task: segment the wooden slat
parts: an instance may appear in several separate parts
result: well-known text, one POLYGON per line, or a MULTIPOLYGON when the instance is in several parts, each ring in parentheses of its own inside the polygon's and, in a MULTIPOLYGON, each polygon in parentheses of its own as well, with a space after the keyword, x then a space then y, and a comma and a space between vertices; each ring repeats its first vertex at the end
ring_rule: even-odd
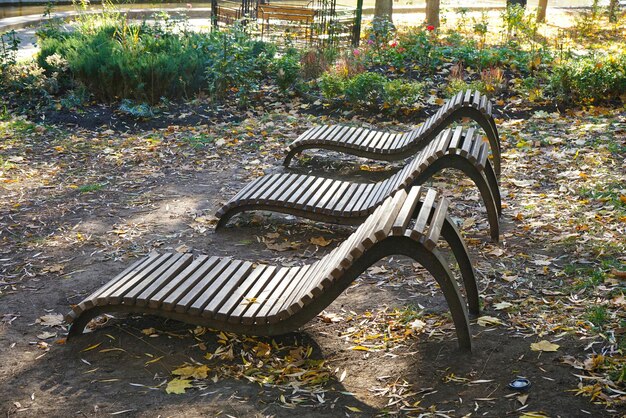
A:
POLYGON ((98 296, 117 285, 128 277, 131 278, 156 261, 160 256, 158 253, 154 252, 147 256, 135 261, 131 266, 124 270, 108 282, 99 288, 74 307, 72 310, 78 314, 85 310, 94 306, 94 302, 98 297, 98 296))
POLYGON ((474 133, 475 129, 473 128, 469 128, 471 129, 468 129, 465 135, 464 141, 459 153, 461 156, 468 157, 470 151, 475 139, 474 137, 474 133))
POLYGON ((256 314, 267 302, 271 303, 276 288, 289 272, 290 268, 280 267, 278 270, 269 281, 261 292, 256 298, 256 303, 249 304, 246 309, 240 317, 240 322, 243 324, 249 325, 254 323, 256 319, 256 314))
POLYGON ((311 186, 318 178, 314 176, 305 176, 306 178, 303 184, 299 188, 295 189, 292 195, 287 197, 285 201, 285 207, 294 207, 296 204, 305 193, 307 193, 311 186))
POLYGON ((317 177, 311 176, 314 180, 312 184, 305 190, 303 192, 293 206, 298 209, 302 209, 308 201, 322 185, 327 179, 321 177, 317 177))
POLYGON ((295 140, 294 140, 290 146, 292 146, 297 143, 306 141, 314 136, 316 132, 323 128, 322 124, 314 127, 310 128, 302 134, 295 140))
POLYGON ((472 92, 471 90, 467 90, 465 93, 463 101, 463 104, 466 106, 471 106, 470 99, 471 101, 472 96, 472 92))
POLYGON ((346 144, 349 145, 356 145, 356 144, 361 137, 365 135, 368 135, 370 131, 368 129, 362 128, 357 128, 357 130, 346 140, 346 144))
POLYGON ((112 303, 116 304, 120 302, 123 295, 139 283, 151 276, 153 272, 169 267, 173 254, 169 253, 164 253, 159 257, 158 261, 150 266, 150 268, 145 269, 139 274, 130 279, 124 281, 114 288, 109 289, 107 292, 100 295, 98 305, 112 303))
POLYGON ((284 188, 281 190, 276 191, 276 193, 267 200, 270 202, 286 202, 290 196, 294 194, 296 190, 300 189, 305 181, 307 180, 308 176, 304 175, 297 175, 297 177, 294 181, 289 187, 284 188))
POLYGON ((189 275, 162 300, 161 308, 169 312, 175 308, 177 302, 185 296, 189 290, 195 286, 197 282, 201 280, 207 272, 220 262, 220 257, 213 256, 205 260, 201 265, 200 265, 189 275))
POLYGON ((200 276, 193 287, 187 289, 184 295, 179 299, 174 308, 176 312, 182 313, 186 312, 191 307, 193 303, 211 284, 224 270, 234 263, 242 263, 239 261, 234 261, 229 258, 222 258, 211 270, 200 276))
POLYGON ((361 194, 363 190, 368 186, 363 183, 352 183, 344 195, 335 206, 333 209, 334 211, 342 213, 350 203, 352 199, 361 194))
POLYGON ((336 195, 338 189, 344 182, 337 180, 332 180, 330 187, 322 194, 316 199, 312 199, 309 203, 314 213, 321 212, 328 202, 333 199, 336 195))
POLYGON ((451 150, 458 149, 461 145, 463 137, 463 130, 461 126, 457 126, 454 131, 451 141, 448 147, 450 151, 451 150))
MULTIPOLYGON (((237 285, 231 294, 227 297, 214 315, 214 320, 226 321, 231 313, 241 302, 244 296, 251 290, 253 286, 258 285, 260 278, 270 266, 264 264, 260 264, 246 277, 244 278, 242 282, 237 285)), ((275 270, 275 267, 271 268, 275 270)))
POLYGON ((378 139, 374 140, 367 146, 369 151, 371 152, 375 152, 378 147, 382 146, 380 145, 385 143, 392 134, 387 132, 381 135, 378 139))
POLYGON ((225 302, 226 297, 216 297, 225 288, 232 289, 232 286, 227 285, 231 282, 238 283, 244 277, 248 275, 252 269, 252 263, 247 261, 237 263, 233 263, 213 281, 213 282, 204 292, 201 296, 196 299, 188 311, 192 314, 198 313, 206 317, 210 317, 213 313, 221 304, 225 302))
POLYGON ((429 227, 428 233, 424 241, 424 244, 427 249, 432 251, 432 249, 436 247, 441 231, 443 224, 445 220, 449 203, 448 199, 442 198, 438 203, 435 212, 431 221, 429 227))
POLYGON ((268 266, 256 279, 255 283, 245 293, 239 294, 235 305, 228 316, 227 321, 231 323, 241 323, 241 317, 249 307, 260 303, 263 301, 257 300, 263 290, 280 269, 275 266, 268 266))
POLYGON ((286 290, 293 286, 293 282, 297 282, 297 276, 302 269, 302 267, 290 267, 284 278, 280 280, 272 291, 271 295, 267 302, 261 305, 259 310, 254 314, 254 322, 258 324, 268 323, 268 315, 276 305, 281 305, 289 295, 286 290))
POLYGON ((172 292, 201 266, 209 257, 205 255, 200 255, 193 260, 191 264, 175 277, 170 280, 155 294, 149 294, 145 292, 137 298, 136 303, 139 306, 148 306, 151 308, 158 308, 166 297, 172 292))
POLYGON ((122 302, 126 304, 134 304, 138 306, 145 306, 145 301, 149 299, 152 295, 156 293, 163 287, 173 279, 191 263, 193 258, 191 254, 183 254, 179 259, 172 264, 170 268, 158 277, 148 286, 141 287, 137 286, 125 295, 122 302))
POLYGON ((336 181, 332 179, 324 179, 323 183, 310 195, 306 202, 302 203, 302 209, 306 211, 312 210, 319 199, 321 199, 324 195, 332 186, 336 181))
POLYGON ((272 185, 281 180, 281 176, 277 174, 265 175, 264 178, 267 178, 267 181, 252 191, 243 199, 240 201, 253 202, 258 202, 260 196, 268 190, 272 185))
POLYGON ((417 186, 410 189, 406 199, 392 226, 392 235, 403 235, 411 220, 416 207, 420 201, 420 197, 424 188, 417 186))
POLYGON ((290 189, 300 181, 302 181, 302 175, 292 174, 286 174, 287 179, 280 188, 275 189, 273 193, 264 199, 266 203, 267 202, 274 202, 279 201, 278 197, 290 189))
POLYGON ((435 201, 437 194, 433 189, 428 189, 421 208, 415 223, 411 231, 411 237, 414 238, 416 233, 419 236, 424 236, 425 230, 431 211, 431 209, 435 201))
POLYGON ((395 194, 388 209, 383 213, 378 218, 370 232, 362 241, 363 246, 367 249, 371 247, 379 240, 379 236, 383 235, 383 239, 386 236, 391 228, 393 221, 397 215, 406 196, 405 190, 402 190, 395 194))
POLYGON ((441 157, 447 152, 448 148, 449 145, 452 138, 453 134, 451 129, 447 129, 441 133, 440 136, 440 140, 437 145, 435 150, 435 154, 439 157, 441 157))
POLYGON ((370 149, 370 145, 374 143, 380 139, 385 133, 381 131, 377 131, 375 135, 370 137, 367 141, 362 142, 360 145, 363 149, 364 148, 369 151, 370 149))
POLYGON ((344 210, 346 212, 352 212, 362 204, 364 200, 368 198, 370 193, 374 190, 377 183, 368 183, 362 190, 360 194, 355 196, 349 201, 344 210))
POLYGON ((283 189, 283 187, 287 187, 293 179, 292 175, 288 174, 276 174, 277 178, 272 184, 267 186, 263 191, 256 199, 256 203, 262 203, 266 202, 271 195, 276 191, 279 191, 283 189))
POLYGON ((251 187, 249 188, 245 188, 245 193, 239 193, 230 201, 238 201, 246 199, 255 194, 259 190, 263 188, 267 182, 271 181, 274 178, 270 175, 267 175, 256 179, 250 183, 251 187))
POLYGON ((368 142, 379 133, 379 131, 371 130, 365 135, 361 135, 354 143, 354 145, 358 147, 362 147, 363 144, 368 142))
POLYGON ((344 195, 348 190, 351 184, 350 182, 340 181, 340 186, 333 195, 332 198, 327 200, 325 204, 322 208, 322 213, 328 214, 332 212, 337 205, 340 200, 344 197, 344 195))
POLYGON ((299 292, 299 290, 313 268, 315 264, 308 264, 310 265, 303 266, 295 279, 291 281, 289 286, 285 291, 285 296, 281 304, 276 304, 268 314, 267 319, 268 323, 274 323, 284 319, 289 316, 287 308, 292 305, 299 292))

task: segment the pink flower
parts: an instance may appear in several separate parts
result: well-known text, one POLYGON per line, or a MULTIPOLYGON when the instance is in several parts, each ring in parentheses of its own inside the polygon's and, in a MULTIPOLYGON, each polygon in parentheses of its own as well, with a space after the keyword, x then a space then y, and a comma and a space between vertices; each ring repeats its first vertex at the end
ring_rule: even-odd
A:
POLYGON ((429 31, 434 31, 435 29, 436 28, 432 25, 429 25, 425 28, 429 31))
POLYGON ((361 53, 362 52, 358 49, 354 49, 353 51, 353 55, 355 56, 359 56, 361 53))
POLYGON ((374 41, 372 39, 368 39, 367 43, 370 45, 374 44, 374 41))
POLYGON ((396 40, 393 40, 389 41, 388 45, 392 48, 394 48, 398 46, 398 42, 396 40))
POLYGON ((186 6, 189 10, 190 9, 192 8, 192 4, 191 3, 187 3, 186 6))

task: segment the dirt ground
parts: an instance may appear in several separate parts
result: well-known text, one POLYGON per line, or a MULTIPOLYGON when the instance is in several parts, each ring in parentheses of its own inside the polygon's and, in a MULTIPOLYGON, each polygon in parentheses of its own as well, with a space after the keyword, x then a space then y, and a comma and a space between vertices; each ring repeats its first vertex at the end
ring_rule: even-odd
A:
MULTIPOLYGON (((567 221, 586 209, 571 192, 575 182, 592 179, 559 177, 567 168, 597 174, 606 171, 610 181, 625 184, 626 114, 618 112, 582 115, 581 132, 571 132, 572 121, 568 115, 535 115, 532 129, 515 119, 501 122, 504 147, 502 243, 489 243, 486 216, 475 187, 460 176, 448 173, 431 183, 452 198, 454 218, 461 224, 478 272, 485 322, 472 318, 473 354, 460 354, 443 299, 432 278, 410 260, 394 257, 375 265, 317 318, 297 332, 275 338, 246 339, 154 317, 133 316, 103 319, 95 331, 66 342, 66 327, 57 317, 135 260, 152 250, 201 253, 289 265, 318 259, 349 235, 352 228, 321 224, 287 216, 259 213, 237 216, 228 227, 215 233, 213 215, 216 209, 252 178, 281 169, 282 148, 308 126, 324 121, 287 108, 208 124, 185 123, 182 111, 162 126, 125 132, 122 126, 82 128, 65 123, 55 126, 12 118, 1 131, 3 160, 0 211, 0 410, 6 417, 55 416, 324 416, 484 416, 623 417, 623 382, 598 388, 604 396, 582 396, 587 386, 601 380, 599 370, 578 366, 599 353, 616 359, 615 338, 621 331, 613 325, 624 318, 623 305, 610 305, 622 284, 607 279, 598 287, 579 289, 573 285, 581 275, 564 266, 595 264, 608 257, 622 263, 624 222, 616 215, 599 227, 590 214, 586 231, 567 221), (175 371, 184 365, 208 365, 209 371, 181 394, 166 393, 175 371), (585 302, 612 306, 609 320, 600 332, 589 324, 585 302), (310 351, 298 367, 321 381, 286 375, 300 347, 310 351), (600 131, 622 147, 613 155, 596 143, 600 131), (533 384, 527 392, 512 391, 507 385, 521 375, 533 384), (397 318, 415 312, 425 325, 418 331, 397 318), (545 339, 560 346, 555 352, 533 350, 530 345, 545 339), (272 355, 251 356, 250 347, 271 346, 272 355), (532 145, 537 133, 555 140, 532 145), (572 159, 573 152, 557 155, 562 150, 580 150, 581 159, 572 159), (570 136, 587 139, 581 143, 567 142, 570 136), (519 147, 519 141, 530 141, 531 148, 519 147), (596 238, 607 244, 598 251, 596 238), (263 383, 269 374, 275 383, 263 383), (597 169, 581 167, 598 163, 597 169)), ((368 181, 388 175, 387 165, 318 151, 301 160, 294 169, 368 181)))

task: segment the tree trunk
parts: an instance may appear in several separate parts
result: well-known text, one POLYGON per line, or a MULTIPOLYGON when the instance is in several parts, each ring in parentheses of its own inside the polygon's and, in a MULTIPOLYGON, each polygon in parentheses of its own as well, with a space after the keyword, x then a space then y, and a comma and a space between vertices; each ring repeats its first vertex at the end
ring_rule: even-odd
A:
POLYGON ((390 21, 392 21, 392 0, 375 0, 375 18, 386 18, 390 21))
POLYGON ((439 13, 440 15, 440 0, 426 0, 426 24, 433 27, 438 28, 440 24, 439 13))
POLYGON ((548 0, 539 0, 536 20, 539 24, 545 22, 547 6, 548 0))
POLYGON ((617 18, 618 0, 610 0, 609 7, 609 21, 612 22, 617 22, 617 18))

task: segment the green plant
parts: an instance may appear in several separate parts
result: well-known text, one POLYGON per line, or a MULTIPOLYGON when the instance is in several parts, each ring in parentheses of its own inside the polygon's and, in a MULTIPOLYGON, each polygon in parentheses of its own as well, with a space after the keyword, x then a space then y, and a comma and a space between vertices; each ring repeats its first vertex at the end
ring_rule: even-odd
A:
POLYGON ((300 62, 298 58, 295 54, 287 54, 273 61, 273 72, 276 82, 280 89, 286 90, 294 84, 299 77, 300 69, 300 62))
POLYGON ((106 184, 94 183, 92 184, 87 184, 79 187, 78 190, 81 193, 87 193, 101 190, 105 185, 106 184))
POLYGON ((336 99, 343 96, 345 91, 346 79, 342 76, 332 73, 324 73, 321 77, 319 82, 319 86, 322 94, 324 98, 331 100, 336 99))
POLYGON ((155 116, 152 109, 148 104, 144 103, 134 104, 131 100, 123 99, 120 105, 119 110, 121 112, 137 118, 150 118, 155 116))
POLYGON ((377 73, 369 72, 364 72, 348 80, 345 87, 345 96, 346 100, 356 107, 369 107, 378 104, 383 100, 384 88, 386 81, 385 77, 377 73))
POLYGON ((17 53, 21 41, 17 36, 15 30, 10 31, 5 33, 0 33, 0 68, 3 74, 8 67, 15 65, 17 60, 17 53))
POLYGON ((450 78, 444 89, 447 97, 453 97, 456 93, 470 89, 473 90, 477 90, 483 93, 487 93, 486 90, 485 85, 482 81, 478 80, 468 82, 458 78, 450 78))
POLYGON ((618 98, 626 92, 626 53, 618 56, 605 55, 601 56, 592 54, 582 57, 570 59, 554 67, 549 82, 550 91, 560 102, 574 104, 588 104, 602 100, 618 98))
POLYGON ((609 318, 609 314, 607 309, 603 306, 593 306, 587 310, 586 315, 587 320, 593 324, 596 328, 601 328, 608 322, 609 318))
POLYGON ((383 87, 384 93, 384 107, 388 107, 395 111, 402 109, 410 110, 416 108, 419 101, 423 96, 424 90, 424 84, 417 82, 407 82, 400 79, 397 79, 386 82, 383 87))

